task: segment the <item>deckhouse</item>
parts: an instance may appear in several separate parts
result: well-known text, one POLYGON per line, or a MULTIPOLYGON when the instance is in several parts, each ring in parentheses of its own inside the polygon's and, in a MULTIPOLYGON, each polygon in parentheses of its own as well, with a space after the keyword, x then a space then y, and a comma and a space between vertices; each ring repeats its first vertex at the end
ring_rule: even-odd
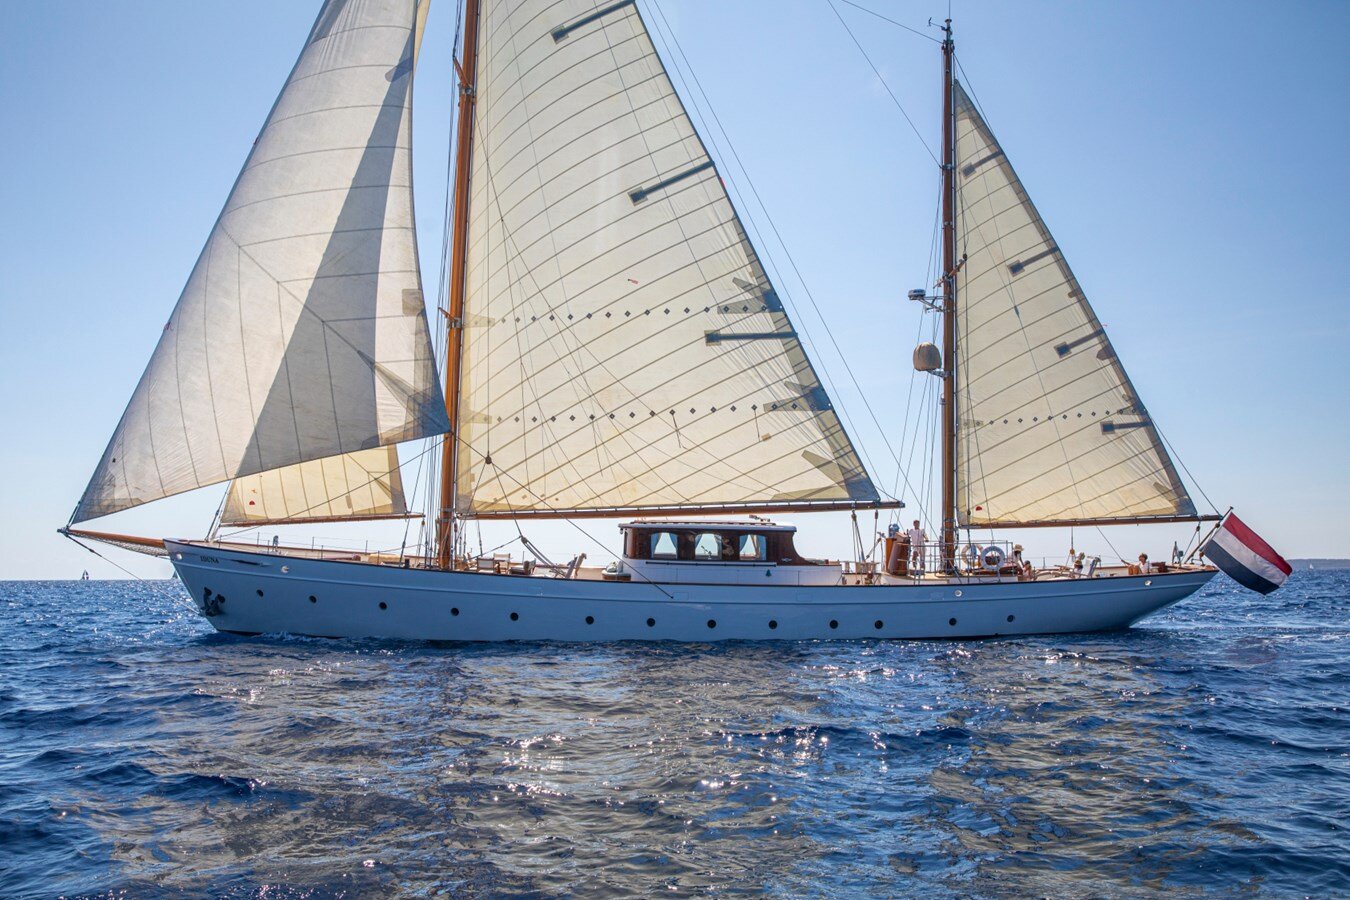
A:
POLYGON ((623 563, 614 571, 642 580, 669 583, 773 584, 829 585, 842 583, 841 563, 802 557, 794 547, 795 526, 760 520, 738 521, 655 521, 632 521, 620 526, 624 534, 623 563))

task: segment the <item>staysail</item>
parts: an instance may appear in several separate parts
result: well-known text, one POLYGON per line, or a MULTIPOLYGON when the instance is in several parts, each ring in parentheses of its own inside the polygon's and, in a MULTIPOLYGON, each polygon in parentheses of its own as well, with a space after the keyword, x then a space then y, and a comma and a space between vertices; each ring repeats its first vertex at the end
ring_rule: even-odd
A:
POLYGON ((875 503, 879 498, 737 216, 720 177, 676 94, 633 0, 484 0, 482 17, 471 186, 457 502, 461 515, 555 515, 693 508, 807 508, 815 504, 875 503))
POLYGON ((413 68, 425 11, 416 0, 328 0, 243 167, 146 369, 73 518, 78 522, 207 485, 336 455, 443 433, 450 429, 436 375, 421 289, 413 220, 410 141, 413 68))
POLYGON ((960 84, 956 86, 956 161, 959 251, 966 257, 958 273, 957 414, 959 419, 957 453, 958 520, 972 526, 1194 517, 1196 512, 1154 425, 1073 274, 1000 147, 960 84))
POLYGON ((306 462, 241 477, 232 481, 221 516, 223 526, 243 526, 341 520, 403 518, 409 515, 401 477, 396 446, 389 445, 306 462))

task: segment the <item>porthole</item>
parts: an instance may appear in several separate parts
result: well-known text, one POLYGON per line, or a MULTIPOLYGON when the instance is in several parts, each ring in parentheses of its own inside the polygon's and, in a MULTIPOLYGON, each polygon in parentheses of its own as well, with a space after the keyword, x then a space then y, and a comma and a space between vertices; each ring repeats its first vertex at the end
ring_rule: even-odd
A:
POLYGON ((1151 580, 1146 580, 1144 583, 1145 586, 1151 586, 1152 582, 1151 580))
POLYGON ((710 618, 707 622, 707 628, 712 629, 716 627, 716 620, 710 618))
POLYGON ((648 627, 654 627, 657 621, 653 618, 649 618, 645 621, 648 627))
POLYGON ((963 595, 961 590, 957 589, 954 593, 955 597, 959 598, 963 595))
POLYGON ((262 589, 257 589, 256 592, 257 596, 261 598, 264 597, 264 593, 262 589))
POLYGON ((882 620, 876 620, 874 623, 874 628, 877 630, 881 630, 884 624, 882 620))
POLYGON ((183 560, 183 555, 181 552, 177 552, 174 554, 174 558, 179 561, 183 560))
POLYGON ((519 618, 519 614, 516 612, 511 612, 510 617, 511 621, 517 621, 519 618))
POLYGON ((379 608, 382 610, 387 610, 388 608, 387 602, 381 601, 379 604, 379 608))
POLYGON ((1015 621, 1015 616, 1011 614, 1010 613, 1007 617, 1007 622, 1011 623, 1015 621))
POLYGON ((949 625, 954 627, 957 623, 957 619, 956 618, 953 618, 949 619, 949 625))
POLYGON ((451 612, 451 616, 457 616, 460 614, 460 610, 456 607, 452 607, 451 612))
POLYGON ((593 625, 595 620, 593 616, 588 615, 585 619, 586 625, 593 625))
POLYGON ((310 603, 317 603, 317 597, 311 594, 308 598, 310 603))
POLYGON ((290 572, 289 565, 283 565, 280 569, 281 573, 285 574, 290 572))
POLYGON ((829 627, 832 629, 837 629, 839 624, 837 620, 831 620, 829 623, 829 627))
POLYGON ((771 630, 777 628, 778 624, 776 620, 770 620, 768 625, 771 630))

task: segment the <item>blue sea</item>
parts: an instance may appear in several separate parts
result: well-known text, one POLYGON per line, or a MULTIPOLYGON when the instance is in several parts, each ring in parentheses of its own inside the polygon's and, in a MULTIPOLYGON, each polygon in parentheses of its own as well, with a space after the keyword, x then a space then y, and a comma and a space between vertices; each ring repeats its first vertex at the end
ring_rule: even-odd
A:
POLYGON ((690 645, 431 645, 216 635, 174 582, 0 582, 0 896, 301 897, 414 895, 775 896, 1330 896, 1350 893, 1350 572, 1297 572, 1281 592, 1261 598, 1220 577, 1199 595, 1125 633, 980 641, 690 645))

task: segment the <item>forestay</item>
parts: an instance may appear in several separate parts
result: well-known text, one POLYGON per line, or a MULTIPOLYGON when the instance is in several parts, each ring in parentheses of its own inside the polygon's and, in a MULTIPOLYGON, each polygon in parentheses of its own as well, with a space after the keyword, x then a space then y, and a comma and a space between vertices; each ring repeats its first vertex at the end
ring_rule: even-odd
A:
POLYGON ((957 457, 958 517, 965 526, 1150 517, 1192 517, 1196 511, 1153 424, 1080 287, 1000 147, 966 93, 956 85, 958 237, 965 260, 958 274, 957 409, 959 420, 957 457))
POLYGON ((804 505, 811 501, 870 502, 878 497, 729 201, 724 185, 678 99, 634 3, 578 0, 486 0, 483 13, 472 172, 457 503, 461 514, 559 513, 739 504, 804 505))
POLYGON ((416 0, 328 0, 323 9, 239 176, 74 517, 82 521, 191 489, 306 461, 446 432, 448 428, 427 329, 413 227, 410 154, 412 75, 422 17, 416 0))
POLYGON ((232 482, 221 515, 221 525, 241 526, 322 520, 344 520, 403 517, 408 515, 396 448, 391 445, 315 460, 241 477, 232 482))

